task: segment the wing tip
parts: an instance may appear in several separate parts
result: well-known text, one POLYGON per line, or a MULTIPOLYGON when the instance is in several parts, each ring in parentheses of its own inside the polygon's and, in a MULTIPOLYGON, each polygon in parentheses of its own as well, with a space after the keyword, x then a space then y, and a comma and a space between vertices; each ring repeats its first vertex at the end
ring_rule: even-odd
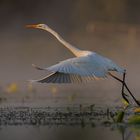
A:
POLYGON ((33 67, 38 70, 44 70, 44 68, 42 68, 34 64, 32 64, 32 68, 33 67))

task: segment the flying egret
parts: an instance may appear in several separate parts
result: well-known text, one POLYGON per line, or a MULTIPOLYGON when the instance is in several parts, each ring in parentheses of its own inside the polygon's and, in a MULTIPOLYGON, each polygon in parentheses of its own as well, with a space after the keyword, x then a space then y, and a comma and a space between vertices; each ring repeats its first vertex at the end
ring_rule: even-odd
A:
POLYGON ((25 27, 30 28, 35 28, 44 30, 50 33, 61 43, 75 55, 77 57, 72 58, 62 61, 59 63, 52 66, 46 68, 42 68, 38 66, 34 65, 33 65, 36 69, 40 70, 44 70, 48 72, 47 76, 42 78, 43 79, 35 80, 31 80, 31 82, 51 83, 69 83, 82 82, 100 78, 104 78, 108 76, 106 75, 109 75, 117 80, 122 83, 122 88, 121 93, 123 98, 129 103, 128 99, 125 97, 127 96, 124 92, 124 87, 126 88, 129 93, 138 105, 140 105, 139 101, 137 100, 136 99, 131 92, 125 82, 126 69, 122 68, 115 63, 111 60, 98 54, 94 52, 89 51, 81 50, 72 45, 66 41, 56 32, 47 25, 45 24, 37 24, 35 25, 28 25, 25 27), (123 80, 120 79, 111 73, 111 71, 115 71, 121 74, 123 74, 123 80))

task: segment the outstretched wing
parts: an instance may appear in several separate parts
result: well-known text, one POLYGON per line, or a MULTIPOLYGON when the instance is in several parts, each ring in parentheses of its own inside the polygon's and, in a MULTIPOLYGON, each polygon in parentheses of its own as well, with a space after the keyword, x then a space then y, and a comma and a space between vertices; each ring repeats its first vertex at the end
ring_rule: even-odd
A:
POLYGON ((57 64, 50 67, 46 68, 46 70, 54 72, 58 72, 68 74, 74 74, 82 76, 93 76, 98 78, 102 78, 105 77, 105 76, 108 71, 108 70, 104 65, 103 63, 98 61, 99 60, 94 59, 94 57, 90 56, 82 56, 84 57, 79 57, 68 59, 57 64))
POLYGON ((41 79, 35 80, 30 80, 30 82, 34 82, 47 83, 81 83, 82 81, 82 80, 81 76, 72 74, 68 74, 56 72, 57 73, 53 73, 49 75, 48 75, 45 77, 41 79))
POLYGON ((37 68, 49 71, 51 74, 41 79, 37 80, 31 80, 34 82, 49 83, 70 83, 81 82, 91 80, 97 78, 105 78, 108 71, 105 67, 100 64, 97 60, 93 60, 93 57, 89 56, 85 56, 83 57, 79 57, 68 59, 50 67, 46 68, 35 67, 37 68))

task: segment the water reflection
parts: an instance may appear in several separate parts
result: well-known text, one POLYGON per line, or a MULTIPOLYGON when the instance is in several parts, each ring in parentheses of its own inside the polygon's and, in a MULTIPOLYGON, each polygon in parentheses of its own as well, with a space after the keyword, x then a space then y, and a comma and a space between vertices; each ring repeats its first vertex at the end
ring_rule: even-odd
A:
POLYGON ((112 138, 115 140, 138 140, 140 137, 140 127, 138 127, 135 125, 131 126, 127 125, 118 125, 114 124, 116 125, 107 125, 109 126, 102 125, 98 125, 93 127, 89 126, 84 127, 74 126, 50 126, 49 127, 45 125, 46 126, 32 125, 28 126, 24 125, 20 126, 18 125, 6 126, 2 126, 0 130, 0 135, 2 139, 7 139, 5 140, 12 139, 10 140, 19 139, 23 140, 26 139, 43 140, 48 139, 57 140, 61 139, 62 140, 69 139, 67 140, 74 139, 79 139, 83 140, 92 139, 98 140, 99 138, 100 140, 105 139, 112 140, 112 138))

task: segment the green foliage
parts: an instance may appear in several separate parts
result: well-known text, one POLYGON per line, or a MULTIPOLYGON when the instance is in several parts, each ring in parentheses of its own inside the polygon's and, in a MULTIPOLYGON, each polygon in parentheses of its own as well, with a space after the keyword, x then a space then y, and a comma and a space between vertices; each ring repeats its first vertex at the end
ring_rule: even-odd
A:
POLYGON ((140 124, 140 115, 133 115, 135 116, 130 117, 128 121, 128 123, 133 124, 140 124))
POLYGON ((122 123, 124 118, 124 111, 119 111, 117 115, 114 120, 116 123, 122 123))

